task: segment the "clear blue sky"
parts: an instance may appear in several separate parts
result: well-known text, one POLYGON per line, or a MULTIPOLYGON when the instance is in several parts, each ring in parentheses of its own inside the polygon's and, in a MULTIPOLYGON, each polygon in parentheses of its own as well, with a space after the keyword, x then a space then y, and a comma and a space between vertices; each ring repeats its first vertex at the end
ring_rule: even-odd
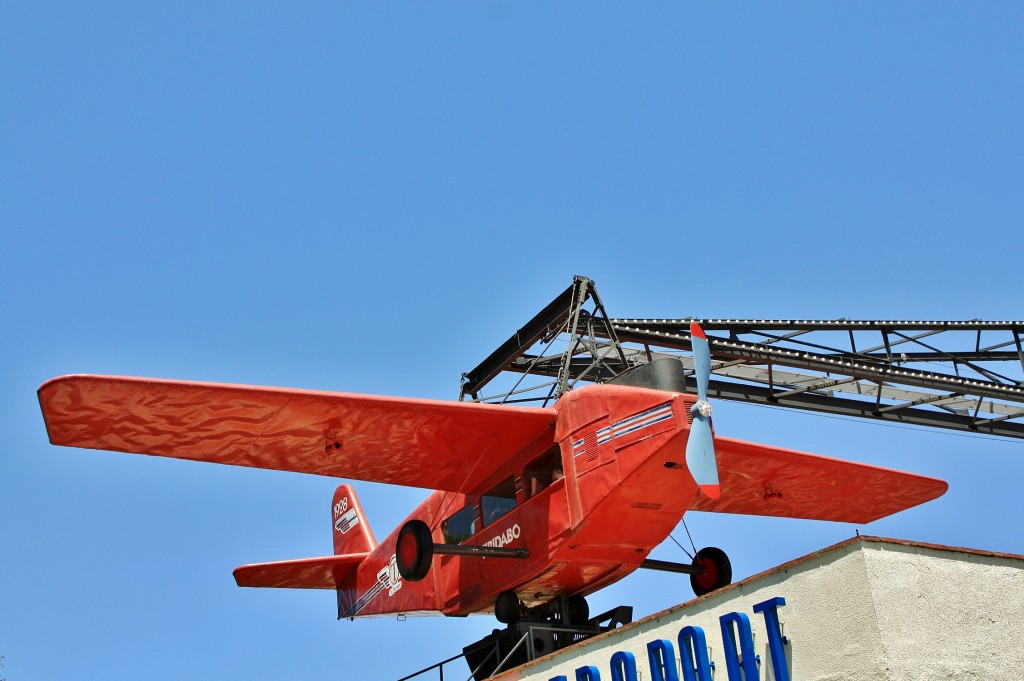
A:
MULTIPOLYGON (((238 564, 330 553, 330 479, 49 446, 34 391, 50 376, 82 372, 169 377, 455 399, 460 377, 581 273, 594 279, 612 316, 676 316, 1020 319, 1024 202, 1024 10, 1019 3, 510 3, 294 3, 277 8, 249 3, 13 2, 0 5, 0 255, 0 654, 8 681, 61 679, 396 678, 450 655, 495 626, 491 618, 337 621, 331 592, 238 590, 230 572, 238 564)), ((839 420, 739 405, 719 405, 715 421, 719 433, 944 477, 952 490, 936 502, 860 529, 896 537, 1024 554, 1018 519, 1023 466, 1022 444, 839 420)), ((695 515, 688 522, 698 541, 727 549, 740 578, 853 535, 851 525, 695 515)), ((593 609, 629 603, 640 616, 682 601, 691 593, 684 577, 643 573, 595 596, 593 609)), ((373 527, 384 536, 425 493, 357 483, 373 527)), ((654 556, 678 560, 679 550, 666 545, 654 556)))

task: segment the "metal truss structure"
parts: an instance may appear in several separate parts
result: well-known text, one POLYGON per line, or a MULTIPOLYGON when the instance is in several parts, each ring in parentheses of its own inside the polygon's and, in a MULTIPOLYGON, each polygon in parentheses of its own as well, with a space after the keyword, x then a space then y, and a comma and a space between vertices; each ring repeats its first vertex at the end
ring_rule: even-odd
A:
POLYGON ((460 399, 496 403, 551 402, 581 382, 647 384, 694 392, 689 324, 697 320, 707 335, 713 358, 710 397, 922 426, 935 427, 1024 439, 1024 321, 880 321, 844 320, 645 319, 609 318, 592 281, 578 275, 569 287, 481 363, 462 377, 460 399), (663 377, 666 365, 675 376, 665 381, 663 377))

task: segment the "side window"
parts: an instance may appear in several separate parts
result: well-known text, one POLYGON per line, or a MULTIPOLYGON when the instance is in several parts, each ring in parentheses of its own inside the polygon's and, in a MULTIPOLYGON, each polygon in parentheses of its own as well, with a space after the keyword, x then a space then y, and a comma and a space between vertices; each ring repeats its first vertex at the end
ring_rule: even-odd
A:
POLYGON ((480 525, 477 521, 477 506, 471 502, 462 509, 454 514, 442 523, 442 528, 445 544, 459 544, 475 534, 480 529, 480 525))
POLYGON ((557 443, 541 455, 529 463, 524 467, 523 476, 526 498, 532 497, 556 481, 564 477, 562 466, 560 450, 557 443))
POLYGON ((484 526, 489 525, 513 509, 516 504, 516 499, 514 478, 510 476, 486 493, 482 498, 482 506, 484 526))

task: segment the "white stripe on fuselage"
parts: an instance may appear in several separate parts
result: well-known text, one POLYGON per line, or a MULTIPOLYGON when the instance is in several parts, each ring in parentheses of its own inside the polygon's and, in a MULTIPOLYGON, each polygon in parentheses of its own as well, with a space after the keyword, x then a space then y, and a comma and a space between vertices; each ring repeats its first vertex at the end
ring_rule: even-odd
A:
MULTIPOLYGON (((669 402, 622 419, 611 425, 600 429, 596 432, 597 444, 601 445, 621 436, 634 433, 671 418, 672 414, 672 406, 669 402)), ((584 452, 584 440, 582 438, 572 443, 573 455, 578 456, 584 452)))

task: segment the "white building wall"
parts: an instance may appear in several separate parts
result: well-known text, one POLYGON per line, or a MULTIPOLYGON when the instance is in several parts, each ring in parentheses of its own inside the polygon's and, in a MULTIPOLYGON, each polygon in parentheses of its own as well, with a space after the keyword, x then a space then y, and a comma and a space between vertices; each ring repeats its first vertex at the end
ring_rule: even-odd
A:
POLYGON ((647 644, 657 639, 670 640, 679 659, 678 632, 685 626, 699 626, 705 633, 716 681, 741 681, 728 677, 720 618, 729 613, 743 613, 749 618, 756 652, 761 658, 759 679, 773 679, 765 618, 754 612, 754 605, 780 596, 787 603, 777 610, 785 638, 788 676, 795 681, 966 679, 1020 681, 1024 678, 1024 556, 1011 556, 864 537, 856 538, 740 582, 725 589, 649 617, 495 677, 504 681, 534 680, 547 681, 561 675, 574 681, 579 668, 590 664, 598 669, 601 679, 613 679, 609 659, 618 651, 629 651, 636 659, 639 681, 651 680, 647 644))
POLYGON ((909 680, 940 679, 1024 679, 1024 559, 910 545, 875 543, 867 546, 864 552, 886 661, 893 679, 909 680))

